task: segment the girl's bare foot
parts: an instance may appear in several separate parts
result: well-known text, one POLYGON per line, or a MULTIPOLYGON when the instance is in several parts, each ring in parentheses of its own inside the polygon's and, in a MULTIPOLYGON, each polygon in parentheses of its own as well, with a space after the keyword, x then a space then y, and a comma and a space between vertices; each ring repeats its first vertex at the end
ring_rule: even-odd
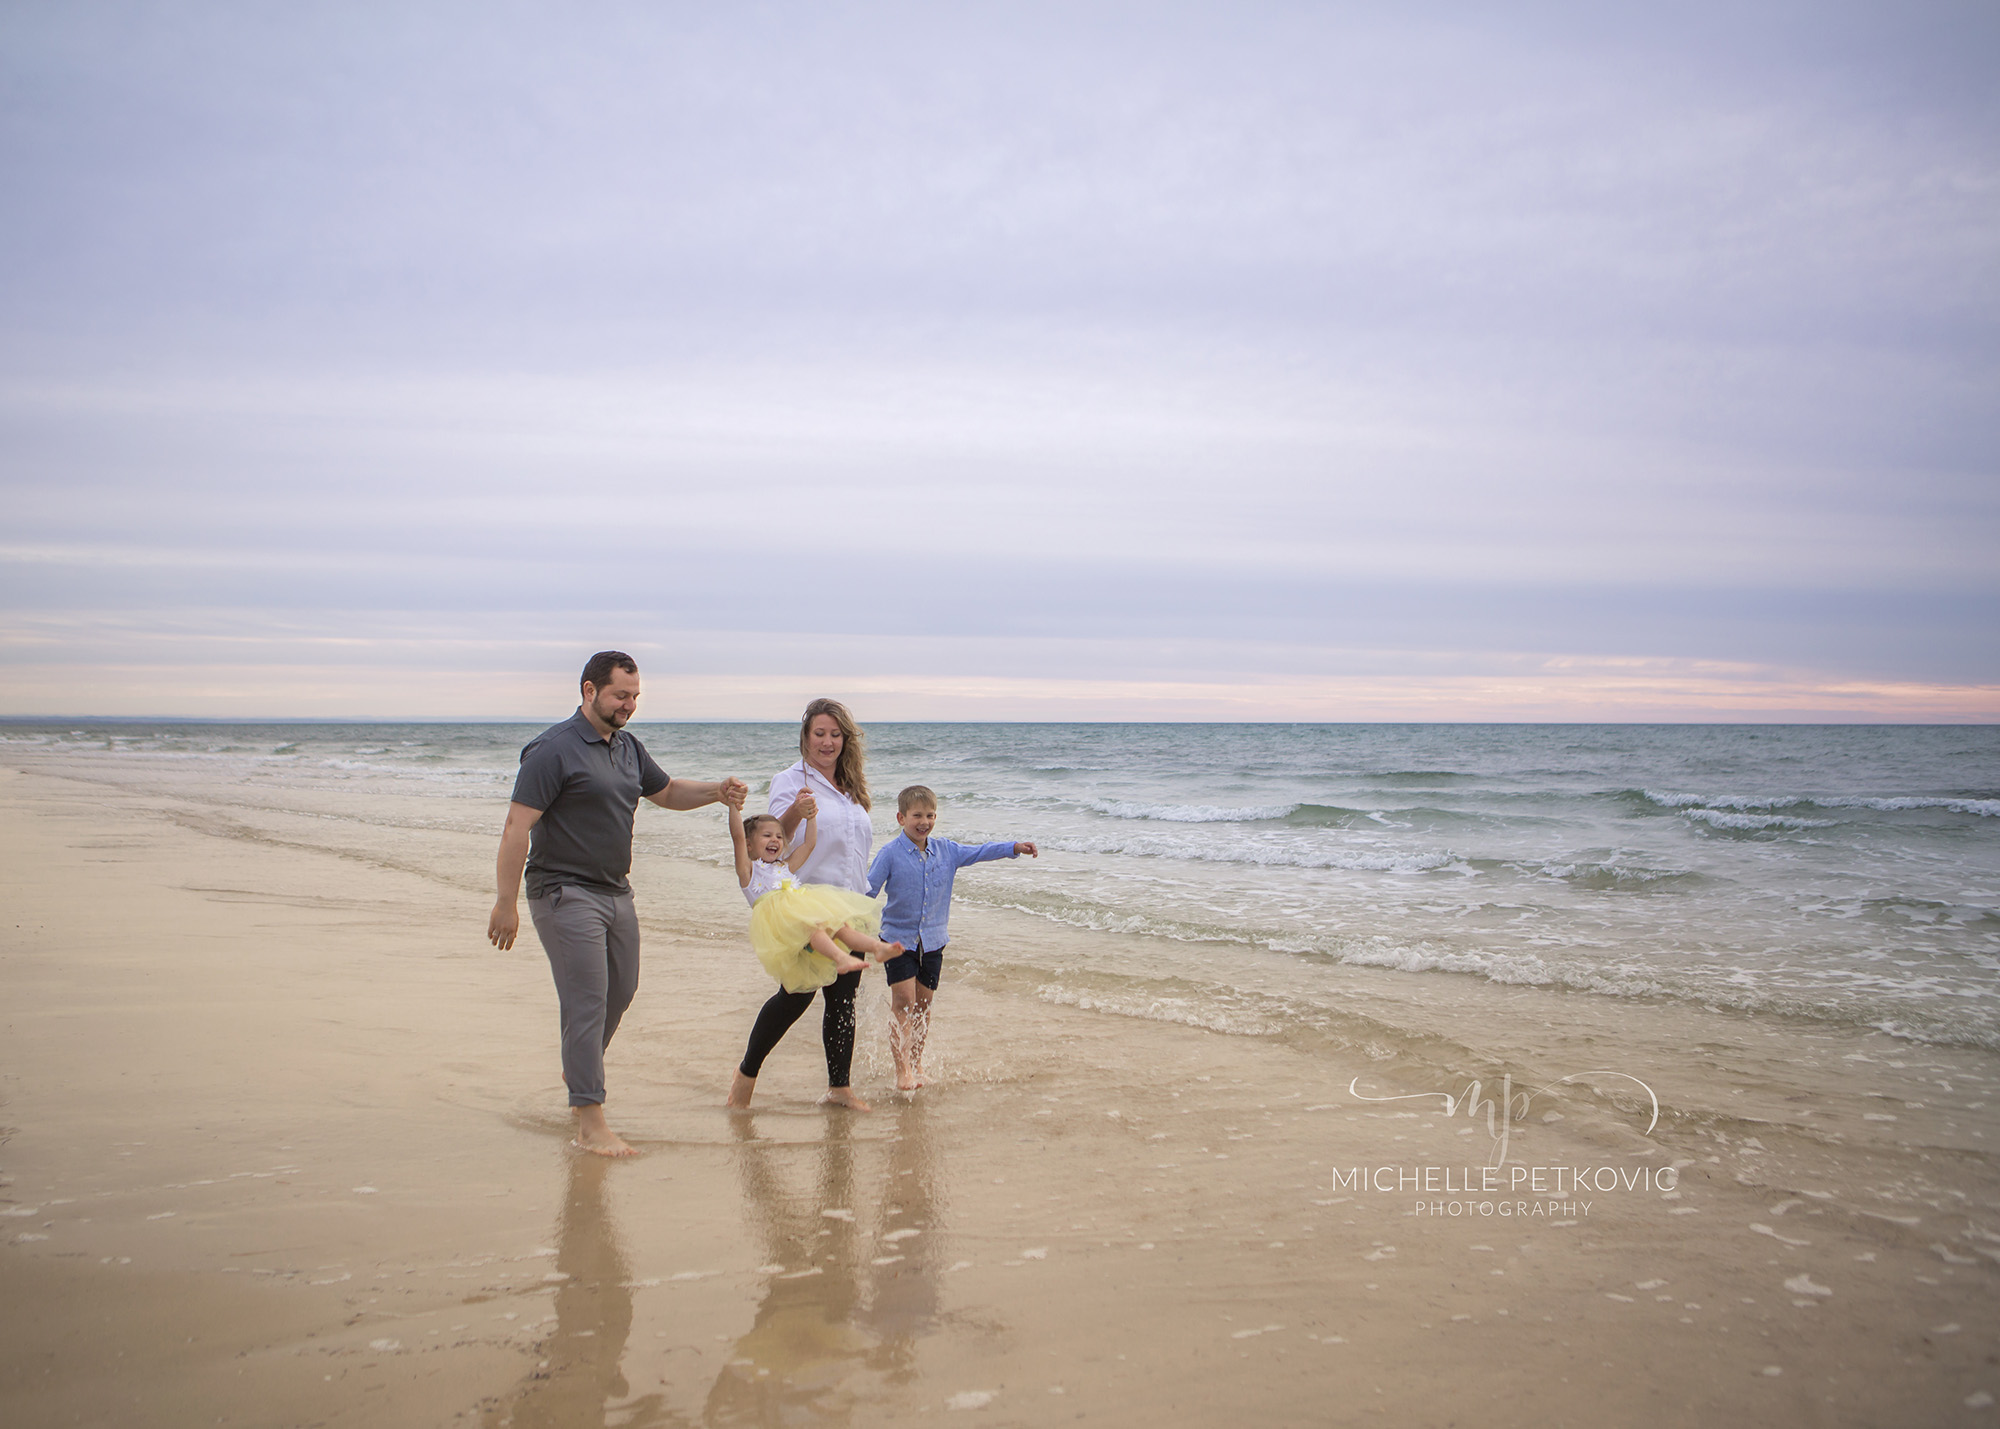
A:
POLYGON ((840 974, 864 969, 869 965, 851 952, 848 943, 851 938, 854 943, 865 947, 867 940, 844 926, 831 935, 824 929, 815 930, 809 937, 808 944, 814 951, 830 960, 840 974))
POLYGON ((844 925, 833 934, 843 948, 866 954, 869 961, 879 963, 903 953, 903 946, 900 942, 888 943, 844 925))
POLYGON ((830 1088, 819 1100, 820 1105, 835 1105, 858 1111, 873 1111, 871 1107, 848 1087, 830 1088))
POLYGON ((738 1069, 733 1073, 731 1087, 724 1106, 733 1109, 749 1109, 757 1080, 747 1076, 738 1069))

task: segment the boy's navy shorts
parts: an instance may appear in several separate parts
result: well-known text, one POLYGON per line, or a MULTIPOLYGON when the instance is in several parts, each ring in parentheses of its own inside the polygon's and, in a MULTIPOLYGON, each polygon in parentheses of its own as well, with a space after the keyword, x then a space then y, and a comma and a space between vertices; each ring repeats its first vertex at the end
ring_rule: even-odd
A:
POLYGON ((929 951, 920 947, 887 960, 882 964, 887 982, 892 985, 915 977, 922 986, 934 992, 939 987, 944 947, 929 951))

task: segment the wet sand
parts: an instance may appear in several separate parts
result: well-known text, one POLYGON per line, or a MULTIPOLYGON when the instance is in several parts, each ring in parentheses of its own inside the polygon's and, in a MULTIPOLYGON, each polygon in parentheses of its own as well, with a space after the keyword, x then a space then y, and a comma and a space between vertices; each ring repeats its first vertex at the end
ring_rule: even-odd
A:
POLYGON ((1132 990, 1054 1001, 1010 947, 1083 965, 1106 940, 991 911, 959 915, 936 1039, 935 1082, 912 1099, 891 1090, 880 983, 867 982, 856 1082, 874 1114, 824 1111, 815 1017, 771 1058, 748 1116, 718 1105, 766 980, 733 928, 742 906, 726 873, 655 859, 635 871, 648 945, 644 983, 610 1056, 611 1120, 645 1155, 618 1165, 568 1151, 547 970, 531 936, 506 955, 483 942, 492 836, 413 822, 374 832, 298 809, 221 810, 191 790, 121 790, 47 769, 0 772, 0 842, 11 917, 0 928, 0 1415, 9 1424, 890 1424, 956 1414, 970 1423, 1871 1424, 1994 1422, 2000 1262, 1999 1094, 1991 1055, 1779 1020, 1356 968, 1339 1016, 1282 1036, 1177 1023, 1169 956, 1149 1007, 1132 990), (1510 1076, 1514 1089, 1602 1071, 1517 1105, 1503 1164, 1486 1122, 1435 1093, 1510 1076), (1518 1171, 1556 1188, 1505 1190, 1518 1171))

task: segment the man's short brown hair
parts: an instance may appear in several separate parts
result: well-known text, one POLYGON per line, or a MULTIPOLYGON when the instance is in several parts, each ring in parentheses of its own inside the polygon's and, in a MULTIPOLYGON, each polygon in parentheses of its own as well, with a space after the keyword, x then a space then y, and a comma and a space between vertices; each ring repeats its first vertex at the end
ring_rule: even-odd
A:
POLYGON ((620 650, 599 651, 590 657, 580 676, 580 688, 585 685, 593 686, 600 691, 604 690, 612 680, 614 671, 621 670, 636 676, 639 672, 634 658, 620 650))
POLYGON ((938 808, 938 799, 930 788, 920 785, 913 785, 900 790, 897 800, 897 815, 907 814, 912 809, 919 806, 929 807, 934 813, 938 808))

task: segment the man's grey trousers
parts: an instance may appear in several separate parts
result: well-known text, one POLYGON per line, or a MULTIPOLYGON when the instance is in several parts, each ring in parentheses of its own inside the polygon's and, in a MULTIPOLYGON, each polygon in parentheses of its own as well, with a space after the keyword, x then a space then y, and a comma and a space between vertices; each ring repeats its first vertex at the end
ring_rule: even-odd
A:
POLYGON ((528 899, 532 921, 549 960, 559 999, 563 1074, 572 1107, 602 1104, 605 1099, 604 1052, 637 990, 640 967, 640 937, 632 894, 614 895, 574 886, 561 886, 543 897, 528 899))

